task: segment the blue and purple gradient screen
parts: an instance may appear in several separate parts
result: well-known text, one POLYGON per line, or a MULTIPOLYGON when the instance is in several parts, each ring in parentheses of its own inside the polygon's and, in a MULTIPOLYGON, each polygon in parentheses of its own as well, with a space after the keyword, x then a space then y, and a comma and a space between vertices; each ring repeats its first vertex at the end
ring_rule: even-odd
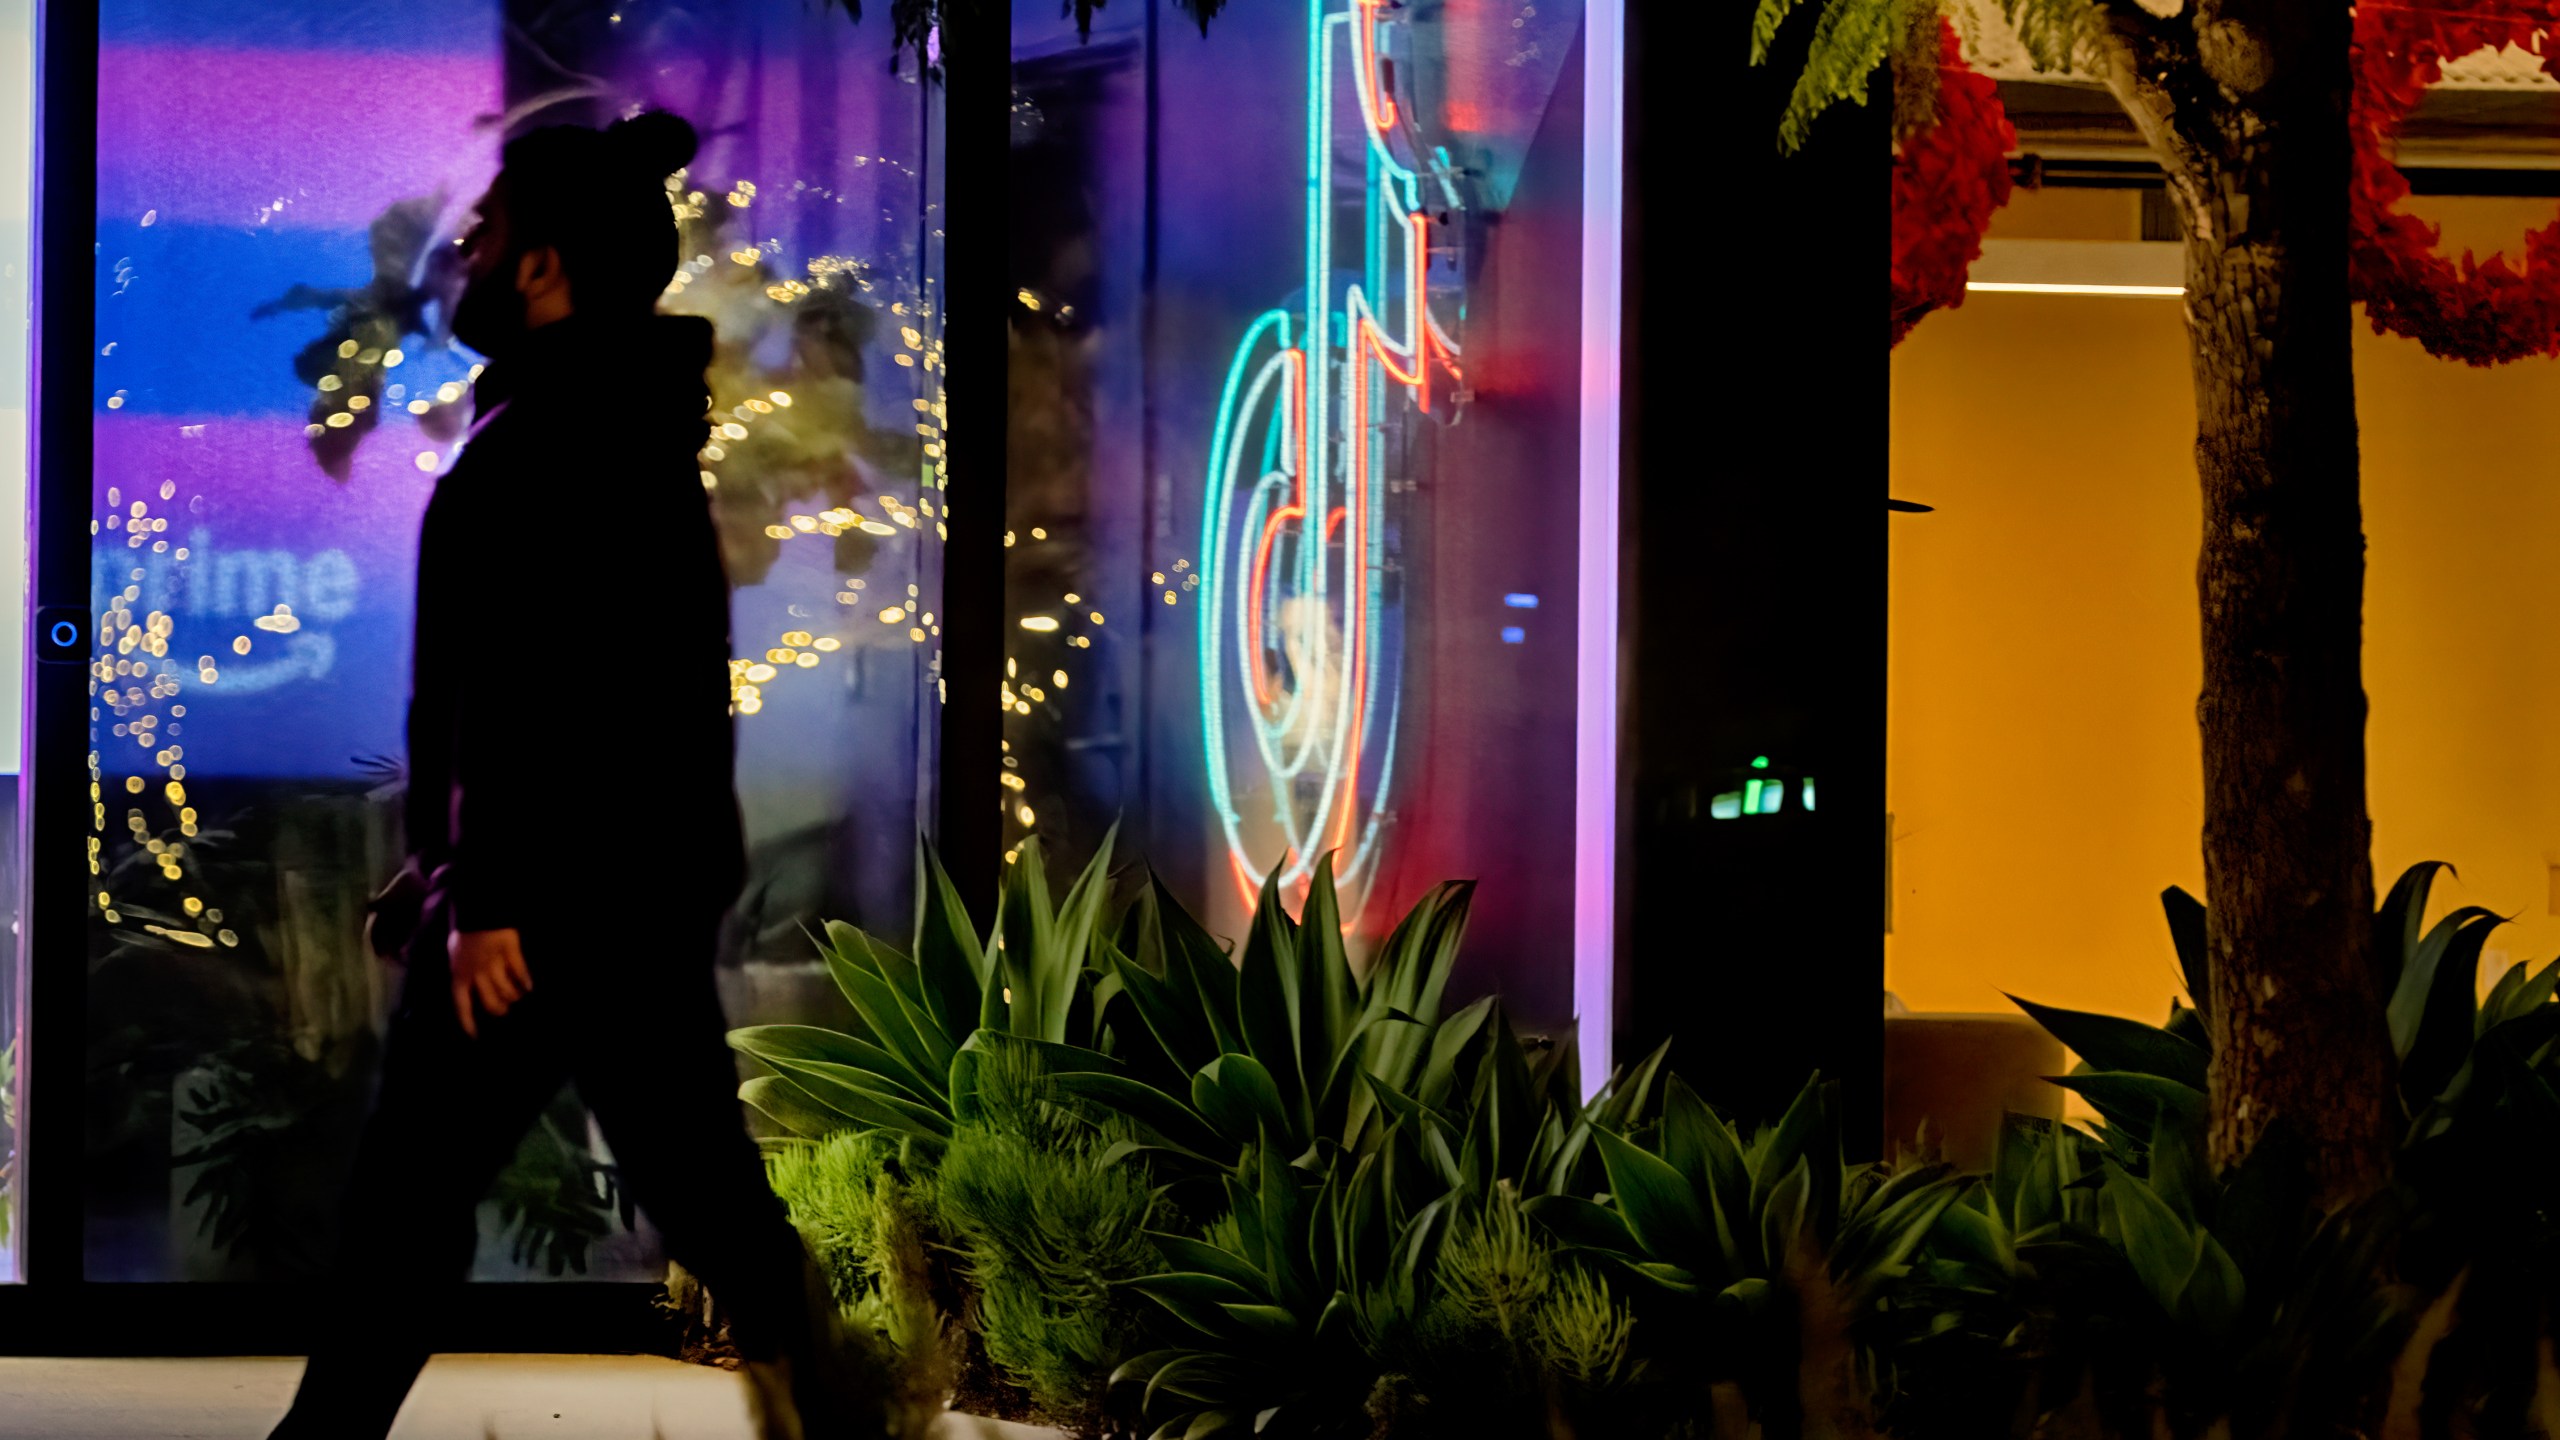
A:
MULTIPOLYGON (((499 7, 488 0, 424 0, 396 7, 108 2, 101 10, 95 514, 124 520, 137 502, 165 526, 136 546, 119 530, 100 533, 93 570, 94 611, 136 583, 135 614, 163 609, 174 621, 169 651, 183 670, 210 655, 221 681, 191 689, 186 740, 232 776, 350 774, 358 757, 400 752, 416 524, 433 481, 415 459, 429 446, 394 408, 356 453, 343 482, 315 464, 305 434, 313 389, 296 374, 295 355, 323 334, 326 311, 302 308, 251 318, 297 288, 363 288, 377 275, 368 228, 397 201, 444 191, 449 209, 468 207, 495 168, 495 131, 476 122, 504 110, 499 7), (281 603, 301 622, 291 635, 252 628, 281 603)), ((472 357, 456 349, 424 348, 396 371, 411 394, 466 380, 472 357)))

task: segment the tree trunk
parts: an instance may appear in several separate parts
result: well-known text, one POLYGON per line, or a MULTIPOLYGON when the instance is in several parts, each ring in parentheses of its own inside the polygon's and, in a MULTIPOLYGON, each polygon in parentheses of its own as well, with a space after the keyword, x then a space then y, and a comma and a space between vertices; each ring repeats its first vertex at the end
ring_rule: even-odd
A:
POLYGON ((2198 709, 2205 792, 2204 854, 2210 926, 2212 1041, 2210 1151, 2218 1168, 2237 1163, 2278 1120, 2308 1141, 2322 1198, 2333 1204, 2371 1192, 2388 1178, 2393 1063, 2369 945, 2373 907, 2360 662, 2363 562, 2346 249, 2350 8, 2328 0, 2213 4, 2190 0, 2173 20, 2114 8, 2111 86, 2154 143, 2186 227, 2186 278, 2205 525, 2198 570, 2204 678, 2198 709))

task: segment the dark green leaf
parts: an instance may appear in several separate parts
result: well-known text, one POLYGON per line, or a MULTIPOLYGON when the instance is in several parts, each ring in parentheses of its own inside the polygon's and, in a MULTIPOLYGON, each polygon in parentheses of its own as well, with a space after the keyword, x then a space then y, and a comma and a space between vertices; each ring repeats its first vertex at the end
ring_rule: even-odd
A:
POLYGON ((1292 1312, 1279 1306, 1263 1304, 1226 1304, 1220 1308, 1242 1328, 1257 1338, 1268 1341, 1288 1341, 1297 1338, 1297 1324, 1292 1312))
POLYGON ((1429 1049, 1412 1092, 1418 1101, 1436 1108, 1452 1108, 1461 1083, 1460 1058, 1481 1035, 1493 1014, 1495 1002, 1491 996, 1475 1001, 1441 1023, 1432 1036, 1429 1049))
POLYGON ((1810 1079, 1774 1127, 1755 1136, 1749 1158, 1752 1176, 1749 1206, 1754 1215, 1762 1211, 1776 1185, 1787 1175, 1798 1160, 1813 1154, 1822 1125, 1824 1094, 1818 1074, 1810 1079))
POLYGON ((2007 997, 2094 1070, 2131 1072, 2169 1078, 2200 1092, 2205 1089, 2208 1056, 2202 1049, 2168 1034, 2160 1028, 2117 1017, 2044 1006, 2012 996, 2007 997))
POLYGON ((2373 960, 2383 995, 2395 993, 2404 968, 2419 948, 2424 916, 2433 880, 2438 871, 2451 873, 2452 867, 2444 862, 2428 861, 2409 866, 2396 880, 2377 913, 2373 933, 2373 960))
POLYGON ((1341 913, 1333 875, 1333 854, 1319 856, 1302 913, 1298 939, 1302 970, 1302 1002, 1307 1011, 1301 1036, 1300 1071, 1314 1088, 1335 1071, 1337 1058, 1352 1040, 1357 997, 1353 971, 1343 945, 1341 913))
MULTIPOLYGON (((866 955, 842 953, 831 947, 823 953, 830 972, 880 1046, 903 1061, 907 1072, 901 1078, 916 1086, 925 1085, 924 1077, 947 1073, 952 1051, 939 1027, 901 1000, 866 955)), ((858 932, 846 927, 855 944, 868 945, 858 932)))
POLYGON ((914 1135, 939 1144, 951 1137, 952 1127, 949 1117, 896 1095, 894 1087, 871 1072, 828 1062, 788 1060, 777 1066, 814 1101, 862 1125, 914 1135))
POLYGON ((1150 876, 1152 907, 1164 936, 1166 982, 1179 994, 1188 994, 1194 1008, 1211 1028, 1214 1053, 1242 1052, 1246 1046, 1237 1025, 1236 964, 1165 888, 1160 879, 1150 876))
POLYGON ((2148 1186, 2110 1163, 2104 1183, 2102 1203, 2112 1216, 2114 1234, 2139 1282, 2167 1315, 2180 1315, 2180 1298, 2195 1264, 2196 1247, 2193 1234, 2148 1186))
POLYGON ((1589 1200, 1570 1196, 1541 1196, 1524 1203, 1523 1211, 1549 1229, 1565 1245, 1632 1254, 1640 1253, 1640 1248, 1621 1214, 1589 1200))
POLYGON ((2189 1227, 2204 1225, 2211 1217, 2217 1189, 2207 1150, 2205 1117, 2201 1108, 2187 1103, 2182 1095, 2162 1100, 2149 1133, 2149 1188, 2189 1227))
POLYGON ((846 1117, 826 1107, 788 1079, 776 1075, 752 1078, 740 1086, 740 1098, 790 1133, 809 1138, 818 1138, 847 1127, 846 1117))
POLYGON ((2207 1013, 2211 1004, 2210 963, 2207 916, 2204 905, 2178 886, 2169 886, 2160 895, 2187 993, 2188 1005, 2201 1015, 2207 1013))
POLYGON ((2155 1118, 2165 1110, 2201 1121, 2207 1111, 2204 1092, 2156 1075, 2119 1072, 2093 1072, 2055 1078, 2053 1084, 2083 1095, 2108 1123, 2111 1128, 2133 1138, 2138 1143, 2147 1144, 2155 1118))
POLYGON ((874 1074, 899 1097, 920 1105, 942 1108, 942 1089, 923 1078, 904 1059, 866 1041, 838 1032, 805 1025, 745 1026, 728 1033, 730 1047, 779 1070, 795 1062, 821 1062, 847 1066, 874 1074))
POLYGON ((978 1026, 983 989, 988 985, 990 966, 954 885, 929 842, 919 839, 915 936, 912 953, 931 1012, 955 1048, 978 1026))
POLYGON ((1153 974, 1115 949, 1105 959, 1144 1025, 1164 1055, 1168 1067, 1179 1073, 1192 1073, 1218 1054, 1211 1027, 1196 1007, 1196 996, 1153 974))
POLYGON ((1176 1317, 1207 1334, 1222 1337, 1234 1334, 1234 1326, 1226 1321, 1223 1305, 1261 1303, 1255 1292, 1222 1277, 1199 1272, 1170 1272, 1129 1281, 1129 1287, 1157 1301, 1176 1317))
MULTIPOLYGON (((1299 1062, 1302 1009, 1296 929, 1281 906, 1276 873, 1264 883, 1251 921, 1237 972, 1238 1023, 1247 1051, 1271 1073, 1288 1108, 1294 1113, 1308 1106, 1307 1081, 1299 1062)), ((1303 1129, 1313 1129, 1311 1112, 1303 1129)))
POLYGON ((1251 1147, 1265 1131, 1277 1136, 1291 1136, 1293 1143, 1302 1143, 1311 1137, 1293 1134, 1290 1114, 1271 1073, 1251 1056, 1225 1054, 1201 1069, 1192 1082, 1193 1105, 1202 1119, 1234 1147, 1251 1147))
POLYGON ((2244 1302, 2245 1286, 2242 1273, 2229 1255, 2209 1231, 2198 1230, 2194 1238, 2195 1252, 2193 1262, 2181 1288, 2179 1316, 2194 1327, 2207 1342, 2220 1347, 2230 1344, 2244 1302))
POLYGON ((1054 1080, 1060 1090, 1111 1108, 1186 1153, 1199 1157, 1233 1156, 1234 1148, 1203 1124, 1189 1106, 1158 1089, 1122 1075, 1097 1072, 1059 1074, 1054 1080))
POLYGON ((1704 1268, 1711 1230, 1707 1217, 1685 1178, 1662 1160, 1604 1129, 1593 1133, 1609 1178, 1611 1193, 1636 1238, 1643 1244, 1648 1257, 1694 1272, 1704 1268))
POLYGON ((1264 1283, 1261 1275, 1246 1259, 1203 1241, 1162 1232, 1149 1231, 1150 1237, 1178 1271, 1216 1275, 1246 1289, 1258 1292, 1264 1283))
MULTIPOLYGON (((1766 1275, 1784 1275, 1801 1248, 1819 1249, 1822 1237, 1810 1230, 1812 1182, 1811 1168, 1806 1157, 1798 1156, 1769 1191, 1765 1205, 1759 1212, 1758 1265, 1745 1255, 1739 1268, 1766 1275)), ((1706 1273, 1707 1267, 1696 1251, 1673 1253, 1647 1245, 1651 1258, 1676 1264, 1695 1273, 1706 1273)))
POLYGON ((1112 1387, 1146 1380, 1166 1364, 1192 1352, 1177 1348, 1166 1348, 1146 1352, 1125 1360, 1113 1370, 1106 1383, 1112 1387))
POLYGON ((2387 1012, 2394 1051, 2401 1061, 2401 1090, 2417 1106, 2439 1093, 2466 1058, 2475 1035, 2478 965, 2488 935, 2504 921, 2480 907, 2465 907, 2445 917, 2423 940, 2391 997, 2387 1012))

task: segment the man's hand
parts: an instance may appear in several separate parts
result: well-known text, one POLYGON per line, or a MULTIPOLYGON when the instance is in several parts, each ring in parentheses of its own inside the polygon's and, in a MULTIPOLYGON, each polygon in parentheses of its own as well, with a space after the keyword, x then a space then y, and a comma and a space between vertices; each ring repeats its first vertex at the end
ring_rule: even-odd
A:
POLYGON ((474 1000, 492 1016, 502 1016, 534 987, 522 949, 520 933, 513 928, 471 932, 453 931, 448 943, 453 1000, 462 1029, 469 1037, 477 1038, 474 1000))

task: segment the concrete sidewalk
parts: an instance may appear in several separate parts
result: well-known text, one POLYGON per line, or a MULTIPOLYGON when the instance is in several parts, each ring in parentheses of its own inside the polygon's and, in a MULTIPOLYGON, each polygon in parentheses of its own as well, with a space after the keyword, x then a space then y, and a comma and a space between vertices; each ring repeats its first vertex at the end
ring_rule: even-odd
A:
MULTIPOLYGON (((752 1440, 741 1379, 730 1372, 646 1356, 438 1355, 401 1413, 392 1440, 752 1440)), ((225 1358, 67 1359, 0 1357, 0 1440, 261 1440, 286 1408, 303 1367, 296 1358, 225 1358)), ((1030 1440, 1053 1433, 953 1414, 936 1440, 1030 1440)))

